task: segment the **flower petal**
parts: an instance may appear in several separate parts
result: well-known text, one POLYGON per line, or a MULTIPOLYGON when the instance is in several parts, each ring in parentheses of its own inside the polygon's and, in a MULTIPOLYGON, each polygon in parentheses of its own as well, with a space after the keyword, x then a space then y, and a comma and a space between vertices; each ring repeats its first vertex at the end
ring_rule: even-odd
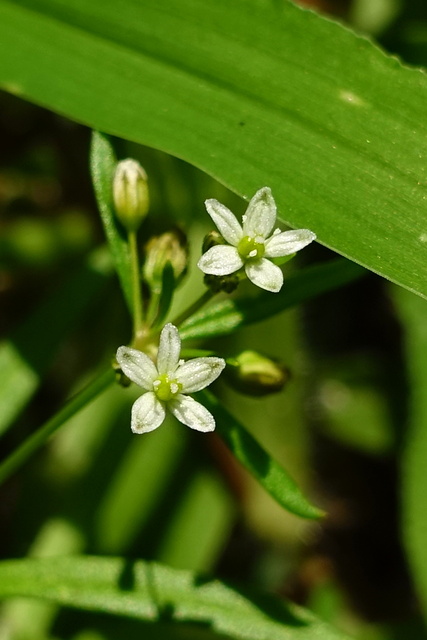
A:
POLYGON ((273 292, 279 292, 283 284, 283 274, 280 268, 267 259, 263 258, 254 262, 248 262, 245 266, 245 270, 248 277, 254 284, 263 289, 273 292))
POLYGON ((182 384, 182 391, 185 393, 191 393, 203 389, 217 379, 225 367, 225 360, 217 357, 200 357, 188 361, 181 365, 176 372, 176 378, 178 382, 182 384))
POLYGON ((279 233, 272 236, 265 242, 265 257, 279 257, 289 255, 302 249, 316 239, 316 235, 308 229, 301 229, 297 230, 292 230, 279 233))
POLYGON ((124 374, 132 381, 146 390, 151 390, 153 381, 158 375, 157 369, 151 359, 144 353, 138 350, 124 346, 118 348, 116 356, 118 362, 124 374))
POLYGON ((147 392, 135 401, 132 408, 131 428, 134 433, 140 434, 149 432, 159 427, 165 419, 165 409, 162 403, 157 398, 154 392, 147 392))
POLYGON ((242 228, 235 216, 228 208, 215 199, 210 199, 205 201, 205 205, 208 213, 211 217, 224 239, 232 245, 236 246, 242 237, 242 228))
POLYGON ((180 355, 181 345, 178 329, 172 324, 168 322, 162 330, 160 336, 157 360, 157 366, 159 374, 165 374, 174 373, 178 365, 180 355))
POLYGON ((202 255, 197 265, 204 273, 211 275, 215 275, 219 276, 228 275, 237 271, 242 267, 244 263, 236 248, 228 245, 218 245, 209 249, 206 253, 202 255))
POLYGON ((274 226, 276 219, 277 211, 275 202, 269 187, 264 187, 257 192, 250 201, 243 220, 243 235, 254 238, 260 236, 263 238, 267 238, 274 226))
POLYGON ((168 403, 169 409, 178 420, 190 428, 203 432, 209 432, 215 430, 215 420, 211 413, 202 405, 189 396, 180 394, 172 401, 168 403))

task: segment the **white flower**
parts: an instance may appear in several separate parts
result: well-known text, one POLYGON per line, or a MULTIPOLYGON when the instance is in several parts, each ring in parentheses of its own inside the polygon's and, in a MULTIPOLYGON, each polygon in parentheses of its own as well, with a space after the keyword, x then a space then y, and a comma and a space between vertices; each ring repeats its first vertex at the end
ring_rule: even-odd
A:
POLYGON ((243 217, 241 225, 231 211, 215 199, 206 200, 205 205, 207 210, 227 244, 218 245, 211 248, 199 259, 198 266, 205 274, 220 276, 230 275, 244 267, 247 277, 256 285, 263 289, 273 292, 279 292, 283 284, 283 275, 281 269, 267 258, 281 257, 293 254, 312 242, 317 236, 308 229, 293 230, 282 232, 278 228, 272 233, 276 220, 277 210, 270 188, 264 187, 259 190, 251 200, 243 217))
POLYGON ((131 429, 138 434, 150 432, 160 426, 166 417, 166 406, 178 420, 193 429, 204 432, 214 431, 215 427, 214 417, 205 407, 186 394, 202 390, 216 379, 225 367, 225 360, 217 357, 200 357, 188 361, 180 360, 181 342, 177 328, 169 322, 161 332, 156 366, 146 354, 138 350, 124 346, 118 348, 116 358, 125 375, 144 390, 143 395, 135 401, 132 408, 131 429))

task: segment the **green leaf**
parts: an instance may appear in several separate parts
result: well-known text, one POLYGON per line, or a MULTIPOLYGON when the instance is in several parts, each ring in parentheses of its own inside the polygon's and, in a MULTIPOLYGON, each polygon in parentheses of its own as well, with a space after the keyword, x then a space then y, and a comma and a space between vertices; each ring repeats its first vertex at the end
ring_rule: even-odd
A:
POLYGON ((98 253, 90 257, 88 263, 70 277, 68 281, 39 307, 14 333, 9 339, 0 345, 0 434, 6 431, 29 401, 37 389, 55 354, 64 339, 85 312, 95 296, 106 283, 106 278, 111 274, 111 266, 102 254, 98 253))
POLYGON ((427 262, 425 258, 426 181, 427 177, 425 107, 427 100, 427 77, 421 70, 406 68, 393 56, 388 56, 373 43, 336 23, 285 1, 229 0, 122 0, 119 12, 115 0, 2 0, 0 11, 0 85, 5 89, 103 131, 163 150, 199 167, 248 199, 263 185, 271 186, 278 204, 281 218, 292 226, 311 228, 323 244, 421 295, 427 297, 427 262))
POLYGON ((112 183, 117 161, 113 148, 107 136, 93 131, 90 158, 90 163, 93 183, 99 209, 105 232, 120 281, 124 296, 129 308, 133 309, 132 296, 132 286, 130 254, 126 234, 115 216, 112 198, 112 183))
POLYGON ((302 270, 285 281, 285 285, 279 293, 261 292, 257 297, 234 299, 228 298, 201 310, 183 323, 180 328, 180 335, 183 340, 228 334, 245 325, 263 320, 323 293, 327 292, 344 285, 362 276, 365 272, 361 267, 346 260, 339 259, 302 270))
POLYGON ((403 535, 416 586, 423 608, 424 619, 427 620, 427 548, 426 544, 427 528, 427 504, 425 498, 427 487, 426 461, 427 457, 427 397, 426 393, 427 377, 427 302, 403 290, 395 290, 393 297, 403 323, 409 380, 411 389, 409 411, 409 428, 405 436, 406 444, 401 465, 402 473, 402 494, 403 510, 402 519, 403 535))
POLYGON ((233 588, 216 580, 203 579, 190 572, 174 570, 155 564, 116 558, 84 557, 75 556, 68 558, 53 557, 45 560, 40 559, 7 561, 0 563, 0 598, 14 596, 44 599, 66 606, 107 613, 158 623, 165 622, 176 625, 200 625, 201 630, 208 628, 217 633, 225 634, 229 637, 244 640, 342 640, 347 636, 334 630, 304 609, 264 594, 247 594, 246 590, 233 588))
POLYGON ((314 519, 324 516, 323 512, 308 501, 294 481, 278 462, 265 451, 252 436, 221 404, 214 395, 206 391, 202 391, 197 394, 203 403, 216 418, 216 431, 221 437, 237 459, 258 481, 271 496, 283 507, 290 512, 303 518, 314 519))

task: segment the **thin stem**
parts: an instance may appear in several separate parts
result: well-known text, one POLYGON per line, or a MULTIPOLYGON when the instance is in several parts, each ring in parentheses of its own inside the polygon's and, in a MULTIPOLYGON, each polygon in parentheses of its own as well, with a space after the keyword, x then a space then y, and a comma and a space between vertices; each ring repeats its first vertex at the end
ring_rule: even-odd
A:
POLYGON ((0 485, 26 462, 37 450, 41 448, 50 436, 69 419, 109 386, 114 380, 114 373, 113 369, 109 369, 94 380, 68 401, 62 409, 54 416, 50 419, 28 438, 0 464, 0 485))
POLYGON ((178 315, 172 323, 177 327, 190 317, 197 311, 207 303, 215 294, 215 293, 210 290, 206 290, 196 301, 180 314, 178 315))
POLYGON ((137 235, 136 231, 129 231, 128 236, 131 263, 132 277, 133 318, 134 334, 134 338, 141 332, 143 323, 143 308, 142 291, 140 279, 139 261, 137 243, 137 235))
POLYGON ((155 321, 157 316, 159 307, 160 293, 155 291, 151 291, 146 318, 146 322, 149 327, 153 327, 155 325, 155 321))

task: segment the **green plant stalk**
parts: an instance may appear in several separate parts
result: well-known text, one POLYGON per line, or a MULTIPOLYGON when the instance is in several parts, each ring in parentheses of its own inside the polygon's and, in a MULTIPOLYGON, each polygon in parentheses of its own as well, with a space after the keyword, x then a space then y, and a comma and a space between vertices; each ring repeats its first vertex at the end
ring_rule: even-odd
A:
POLYGON ((41 448, 54 432, 65 423, 80 410, 93 400, 113 382, 115 374, 113 369, 109 369, 94 380, 68 401, 61 410, 44 424, 0 464, 0 485, 7 479, 27 461, 37 450, 41 448))
POLYGON ((155 322, 158 312, 159 303, 160 297, 160 293, 152 291, 149 301, 148 306, 146 317, 146 322, 149 327, 153 327, 157 324, 155 322))
POLYGON ((216 294, 208 289, 191 305, 174 319, 172 323, 177 327, 189 318, 207 303, 216 294))
POLYGON ((140 279, 140 274, 137 241, 137 235, 136 231, 128 231, 128 239, 131 263, 132 279, 133 316, 134 338, 135 339, 140 335, 143 329, 143 319, 144 317, 143 310, 142 289, 140 279))

